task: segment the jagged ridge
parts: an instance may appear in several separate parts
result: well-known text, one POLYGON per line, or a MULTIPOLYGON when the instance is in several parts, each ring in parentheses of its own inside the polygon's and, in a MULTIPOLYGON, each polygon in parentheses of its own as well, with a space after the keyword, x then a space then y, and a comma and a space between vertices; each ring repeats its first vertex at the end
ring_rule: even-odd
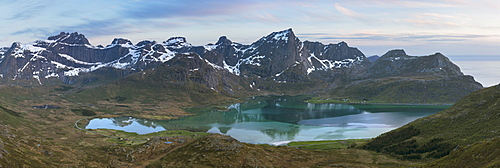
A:
MULTIPOLYGON (((438 53, 428 56, 409 56, 402 50, 390 51, 379 59, 373 62, 369 61, 362 52, 344 42, 325 45, 318 42, 300 41, 291 29, 268 34, 250 45, 236 43, 223 36, 214 44, 194 46, 183 37, 173 37, 160 43, 153 41, 142 41, 134 45, 130 40, 119 38, 114 39, 111 44, 104 47, 91 45, 83 35, 76 33, 64 33, 28 44, 15 43, 8 49, 1 50, 4 54, 0 64, 0 82, 19 81, 35 81, 40 85, 53 79, 60 79, 67 84, 73 84, 80 79, 80 84, 86 84, 98 80, 99 72, 108 72, 116 78, 155 68, 185 54, 194 55, 218 72, 200 72, 200 79, 192 80, 218 92, 233 95, 240 91, 250 89, 256 92, 268 91, 280 94, 305 94, 313 92, 334 97, 373 100, 385 102, 414 103, 451 103, 473 91, 483 87, 471 77, 463 75, 458 67, 442 54, 438 53), (239 82, 219 87, 221 81, 235 80, 236 75, 239 82), (216 78, 209 77, 222 71, 233 75, 216 78), (391 96, 392 98, 380 97, 384 95, 391 96), (85 76, 94 76, 90 80, 85 76)), ((193 71, 202 67, 189 67, 193 71)))
POLYGON ((41 85, 41 79, 70 77, 94 71, 101 68, 110 67, 123 70, 138 71, 153 68, 173 58, 176 53, 194 52, 215 65, 222 67, 235 75, 249 76, 254 75, 261 77, 272 77, 282 73, 291 67, 299 64, 308 70, 308 74, 317 70, 327 70, 333 68, 349 67, 352 63, 366 59, 359 50, 349 47, 343 42, 336 45, 332 44, 324 47, 322 51, 317 49, 310 50, 305 47, 317 48, 324 45, 320 43, 302 42, 296 37, 291 28, 283 31, 272 33, 249 45, 245 45, 233 42, 224 36, 219 38, 218 43, 201 46, 194 46, 188 43, 184 37, 173 37, 161 43, 154 41, 142 41, 134 45, 128 39, 116 38, 106 47, 91 45, 83 34, 62 32, 58 35, 50 37, 46 40, 41 40, 27 44, 15 43, 8 49, 2 49, 2 58, 0 64, 0 73, 4 79, 37 79, 41 85), (355 50, 355 54, 343 53, 344 50, 355 50), (339 46, 334 50, 330 50, 330 46, 339 46))

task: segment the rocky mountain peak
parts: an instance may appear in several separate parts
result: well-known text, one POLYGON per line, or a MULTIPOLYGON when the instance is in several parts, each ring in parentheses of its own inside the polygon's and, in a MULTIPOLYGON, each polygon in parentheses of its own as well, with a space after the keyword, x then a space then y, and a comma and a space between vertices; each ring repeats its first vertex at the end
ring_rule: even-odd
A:
POLYGON ((290 39, 295 39, 296 37, 291 28, 285 30, 277 32, 274 32, 270 34, 263 39, 266 39, 268 41, 288 41, 290 39))
POLYGON ((337 44, 339 47, 349 47, 347 43, 344 41, 342 41, 337 44))
POLYGON ((226 37, 227 36, 221 36, 218 40, 216 44, 217 45, 231 45, 232 43, 233 42, 226 37))
POLYGON ((156 41, 154 41, 144 40, 139 42, 135 45, 137 46, 141 46, 152 45, 156 44, 156 41))
POLYGON ((115 38, 112 42, 111 44, 114 45, 125 44, 129 45, 133 45, 131 41, 127 39, 121 38, 115 38))
POLYGON ((446 57, 446 56, 439 52, 436 53, 432 55, 435 55, 433 56, 440 57, 446 57))
POLYGON ((379 59, 381 57, 377 55, 372 55, 374 56, 370 56, 366 58, 371 62, 373 62, 379 59))
POLYGON ((70 44, 77 44, 86 45, 90 45, 90 44, 87 38, 82 34, 76 33, 78 32, 69 33, 65 32, 61 32, 59 35, 51 36, 47 39, 50 40, 52 40, 56 42, 58 42, 70 44))
POLYGON ((393 57, 397 57, 408 56, 404 50, 402 49, 393 49, 395 50, 391 50, 386 53, 382 56, 382 58, 393 57))
POLYGON ((177 48, 188 47, 186 46, 191 46, 191 44, 187 43, 187 41, 185 37, 172 37, 167 40, 163 42, 166 46, 177 48))

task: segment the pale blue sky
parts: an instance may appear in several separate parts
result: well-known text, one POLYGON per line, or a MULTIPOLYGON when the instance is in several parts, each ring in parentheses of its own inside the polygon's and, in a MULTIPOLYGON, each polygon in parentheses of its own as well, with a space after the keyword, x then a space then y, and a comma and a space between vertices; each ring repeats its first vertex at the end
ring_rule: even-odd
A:
POLYGON ((0 46, 9 46, 15 41, 26 43, 39 39, 45 39, 62 31, 83 33, 93 45, 107 45, 116 37, 126 38, 136 43, 142 40, 151 40, 162 41, 174 36, 183 36, 194 45, 203 45, 209 43, 215 43, 220 36, 225 35, 233 41, 248 44, 272 32, 292 28, 300 40, 319 41, 325 43, 337 43, 343 40, 350 45, 358 48, 367 55, 382 54, 391 49, 403 48, 411 55, 428 55, 439 51, 446 55, 500 55, 500 1, 496 0, 329 0, 310 0, 306 1, 292 0, 242 0, 238 1, 206 0, 164 0, 160 1, 146 0, 32 0, 2 0, 0 7, 0 46))

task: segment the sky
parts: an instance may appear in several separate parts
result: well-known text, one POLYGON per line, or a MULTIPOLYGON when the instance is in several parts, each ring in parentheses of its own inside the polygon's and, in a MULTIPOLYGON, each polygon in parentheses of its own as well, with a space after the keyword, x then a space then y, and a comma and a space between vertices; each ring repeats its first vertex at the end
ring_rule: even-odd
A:
POLYGON ((496 0, 307 0, 240 0, 236 1, 218 0, 105 0, 2 0, 0 7, 0 46, 9 46, 14 42, 27 43, 64 32, 78 32, 84 34, 92 45, 108 45, 115 38, 126 38, 136 43, 142 40, 151 40, 162 41, 174 36, 184 36, 192 45, 203 45, 216 42, 223 34, 236 43, 249 44, 270 33, 291 28, 302 41, 318 41, 326 44, 344 41, 350 45, 359 49, 366 55, 381 55, 392 49, 404 49, 409 55, 428 55, 438 52, 448 55, 500 55, 500 1, 496 0))

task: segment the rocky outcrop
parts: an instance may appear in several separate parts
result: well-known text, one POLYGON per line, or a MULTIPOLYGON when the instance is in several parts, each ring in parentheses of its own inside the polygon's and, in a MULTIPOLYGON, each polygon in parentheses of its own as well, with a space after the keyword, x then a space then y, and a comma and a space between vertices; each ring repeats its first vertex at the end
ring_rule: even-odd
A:
POLYGON ((62 43, 80 45, 90 45, 90 44, 87 38, 83 35, 76 32, 72 33, 62 32, 58 35, 49 37, 48 40, 57 42, 62 43))

